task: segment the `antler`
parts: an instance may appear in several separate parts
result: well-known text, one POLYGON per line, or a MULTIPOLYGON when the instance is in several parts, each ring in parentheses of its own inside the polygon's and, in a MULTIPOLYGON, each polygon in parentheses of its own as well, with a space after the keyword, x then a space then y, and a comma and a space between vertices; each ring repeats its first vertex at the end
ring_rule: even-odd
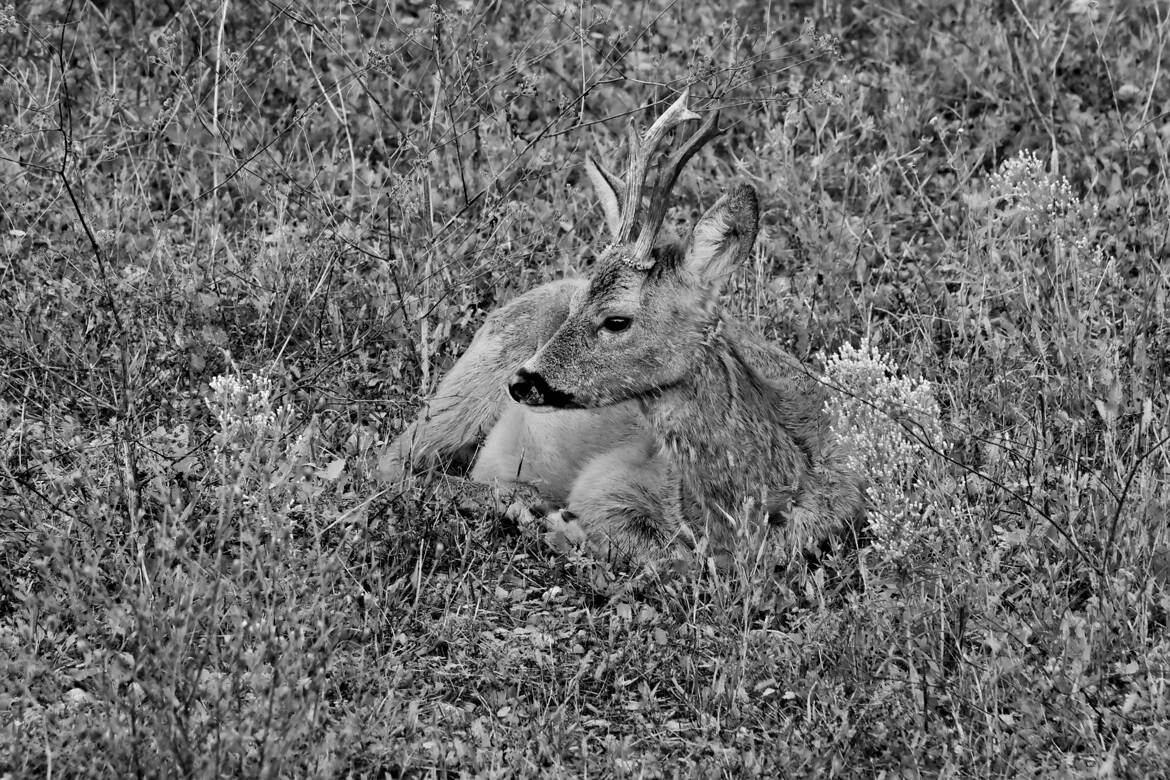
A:
POLYGON ((694 134, 679 144, 674 152, 660 168, 654 188, 650 195, 647 218, 639 220, 650 159, 655 153, 670 130, 688 121, 701 119, 699 115, 688 108, 689 86, 672 105, 657 119, 639 140, 633 122, 629 127, 630 154, 627 171, 625 195, 621 213, 621 224, 617 238, 618 243, 629 242, 640 220, 641 227, 635 247, 627 262, 635 268, 646 270, 653 265, 650 255, 667 209, 670 193, 679 173, 696 151, 721 132, 717 128, 718 112, 712 112, 694 134))

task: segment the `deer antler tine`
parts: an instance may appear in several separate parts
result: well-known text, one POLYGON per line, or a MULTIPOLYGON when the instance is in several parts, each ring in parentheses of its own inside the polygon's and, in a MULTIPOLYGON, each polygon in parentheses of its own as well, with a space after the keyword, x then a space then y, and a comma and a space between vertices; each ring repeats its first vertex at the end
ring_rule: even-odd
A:
POLYGON ((641 230, 631 258, 638 267, 646 266, 668 206, 670 193, 679 174, 693 155, 704 145, 723 131, 718 128, 719 111, 714 111, 709 114, 699 129, 682 143, 659 170, 655 188, 651 196, 647 218, 643 221, 641 230))
POLYGON ((618 240, 623 243, 631 239, 641 211, 641 203, 650 159, 670 130, 685 122, 700 119, 699 115, 688 108, 689 86, 682 93, 651 126, 639 140, 632 122, 629 131, 629 146, 630 150, 625 201, 622 212, 622 222, 618 240))
POLYGON ((689 96, 689 85, 683 91, 673 104, 655 121, 647 132, 645 137, 647 143, 658 143, 668 130, 684 121, 701 119, 700 115, 690 110, 688 106, 689 96))
POLYGON ((724 132, 718 128, 719 111, 712 111, 701 125, 697 131, 688 138, 676 149, 660 172, 657 181, 656 192, 661 192, 664 196, 669 194, 678 176, 694 154, 709 141, 724 132))

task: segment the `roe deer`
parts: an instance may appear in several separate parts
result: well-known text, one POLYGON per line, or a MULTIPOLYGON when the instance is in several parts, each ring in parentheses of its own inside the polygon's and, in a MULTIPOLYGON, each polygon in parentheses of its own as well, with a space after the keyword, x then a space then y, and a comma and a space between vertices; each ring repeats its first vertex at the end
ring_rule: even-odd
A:
POLYGON ((640 560, 672 554, 677 542, 706 537, 711 552, 728 553, 736 543, 736 520, 752 507, 765 510, 794 550, 816 543, 862 516, 860 480, 843 465, 830 440, 822 386, 797 359, 728 317, 718 302, 725 278, 748 256, 758 230, 758 205, 754 189, 741 184, 719 199, 697 222, 686 244, 660 243, 658 237, 676 176, 697 149, 719 133, 714 112, 690 136, 682 136, 660 169, 644 209, 649 161, 672 130, 701 117, 688 109, 686 91, 639 139, 633 129, 625 182, 588 157, 585 168, 601 202, 613 242, 601 251, 589 279, 548 282, 492 312, 422 413, 385 452, 378 468, 391 479, 406 465, 433 467, 452 460, 470 464, 473 481, 519 485, 565 510, 600 548, 640 560))

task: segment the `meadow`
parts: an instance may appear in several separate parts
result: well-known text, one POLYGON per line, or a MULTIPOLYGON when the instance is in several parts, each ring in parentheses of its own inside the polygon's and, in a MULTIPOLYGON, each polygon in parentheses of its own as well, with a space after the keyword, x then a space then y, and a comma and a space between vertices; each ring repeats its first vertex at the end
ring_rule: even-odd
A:
POLYGON ((0 1, 0 777, 1160 777, 1170 772, 1170 405, 1170 6, 1160 0, 805 0, 711 4, 367 0, 0 1), (697 111, 720 110, 723 132, 681 175, 668 223, 681 231, 734 182, 749 182, 761 196, 761 236, 726 305, 841 388, 833 407, 864 422, 851 434, 870 483, 870 538, 795 558, 754 537, 728 566, 704 558, 635 570, 614 568, 468 498, 458 479, 427 473, 390 486, 374 476, 380 450, 406 425, 492 308, 541 282, 587 271, 607 233, 581 165, 586 152, 620 162, 628 122, 648 123, 687 86, 697 111))

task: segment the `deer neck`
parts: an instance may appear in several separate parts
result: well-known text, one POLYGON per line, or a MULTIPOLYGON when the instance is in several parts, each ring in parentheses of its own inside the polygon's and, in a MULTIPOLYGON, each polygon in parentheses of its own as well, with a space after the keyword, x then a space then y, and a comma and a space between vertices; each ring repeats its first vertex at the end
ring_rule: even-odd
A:
POLYGON ((695 349, 695 357, 686 376, 680 381, 653 393, 643 401, 644 410, 654 429, 667 441, 683 439, 687 440, 708 438, 724 429, 724 425, 733 418, 747 420, 760 408, 761 379, 744 360, 736 343, 729 335, 727 324, 720 316, 703 329, 703 336, 695 349))
POLYGON ((734 512, 748 500, 764 500, 769 507, 784 506, 793 498, 810 464, 807 456, 786 425, 777 391, 747 362, 729 327, 720 320, 710 329, 697 352, 695 361, 686 379, 644 400, 644 411, 657 437, 662 443, 696 507, 691 513, 710 518, 734 512))

